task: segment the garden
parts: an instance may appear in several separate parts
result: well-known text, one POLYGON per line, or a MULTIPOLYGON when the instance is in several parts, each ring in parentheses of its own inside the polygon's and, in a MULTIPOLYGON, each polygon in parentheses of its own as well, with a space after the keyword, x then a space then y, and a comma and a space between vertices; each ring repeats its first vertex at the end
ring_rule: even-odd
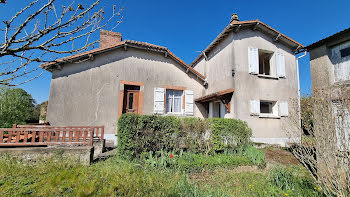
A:
POLYGON ((273 160, 270 154, 274 151, 281 156, 288 151, 275 148, 258 149, 250 142, 251 130, 245 122, 234 119, 214 119, 182 118, 167 116, 125 114, 118 120, 118 147, 116 155, 103 161, 96 162, 88 167, 60 158, 60 154, 49 160, 38 161, 34 163, 23 162, 5 155, 0 160, 0 196, 324 196, 321 188, 316 185, 306 169, 297 162, 291 162, 283 158, 279 160, 273 160))

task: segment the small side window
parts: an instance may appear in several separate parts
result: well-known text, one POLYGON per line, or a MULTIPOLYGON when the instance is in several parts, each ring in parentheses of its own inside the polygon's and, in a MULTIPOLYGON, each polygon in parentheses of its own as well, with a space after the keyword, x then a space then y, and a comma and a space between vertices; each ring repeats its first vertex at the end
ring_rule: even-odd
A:
POLYGON ((341 48, 340 53, 342 58, 349 56, 350 56, 350 47, 342 49, 341 48))

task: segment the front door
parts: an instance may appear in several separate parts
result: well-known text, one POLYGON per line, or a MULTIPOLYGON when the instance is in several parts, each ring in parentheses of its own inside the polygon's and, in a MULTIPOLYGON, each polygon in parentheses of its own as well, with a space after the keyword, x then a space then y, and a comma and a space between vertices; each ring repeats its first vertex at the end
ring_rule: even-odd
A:
POLYGON ((140 88, 139 86, 132 86, 126 85, 124 90, 123 107, 122 113, 138 113, 139 104, 140 88))
POLYGON ((139 90, 127 90, 126 99, 127 103, 126 104, 125 113, 137 113, 138 111, 139 94, 139 90))

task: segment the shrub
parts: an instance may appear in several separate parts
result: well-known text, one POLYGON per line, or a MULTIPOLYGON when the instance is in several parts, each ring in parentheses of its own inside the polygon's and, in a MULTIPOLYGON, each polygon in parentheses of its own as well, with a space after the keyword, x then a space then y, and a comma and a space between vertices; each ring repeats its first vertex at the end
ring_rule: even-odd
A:
POLYGON ((138 127, 139 115, 135 114, 127 114, 129 115, 125 115, 121 116, 118 122, 118 153, 122 156, 130 158, 132 158, 136 156, 136 150, 138 147, 137 141, 134 140, 136 135, 137 137, 139 132, 138 127))
POLYGON ((250 141, 251 134, 251 130, 245 122, 240 120, 234 119, 212 118, 214 119, 209 119, 209 122, 212 133, 211 138, 211 143, 215 152, 218 152, 223 151, 229 149, 236 149, 236 151, 239 147, 243 147, 248 145, 250 141))
POLYGON ((180 132, 178 136, 178 146, 176 147, 182 148, 186 148, 188 151, 193 152, 207 152, 210 147, 210 142, 208 138, 209 133, 208 128, 209 130, 209 125, 207 120, 198 118, 192 118, 186 117, 181 119, 181 128, 180 132))
POLYGON ((186 150, 190 152, 211 154, 219 152, 236 150, 237 151, 239 147, 244 147, 248 145, 251 134, 251 130, 246 123, 240 120, 232 119, 210 119, 188 118, 182 118, 171 116, 143 115, 130 114, 123 114, 118 121, 118 136, 119 154, 132 158, 139 157, 144 152, 154 152, 162 150, 167 152, 172 151, 186 150))

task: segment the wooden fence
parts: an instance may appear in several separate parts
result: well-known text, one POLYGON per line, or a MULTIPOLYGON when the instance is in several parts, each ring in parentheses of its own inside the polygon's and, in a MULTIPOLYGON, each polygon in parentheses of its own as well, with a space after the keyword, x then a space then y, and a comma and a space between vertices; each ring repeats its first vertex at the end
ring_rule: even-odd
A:
POLYGON ((87 145, 92 146, 94 142, 97 142, 103 140, 104 132, 104 126, 76 126, 62 127, 35 125, 14 125, 13 128, 0 128, 0 146, 27 146, 50 145, 70 144, 72 145, 76 144, 87 145))

